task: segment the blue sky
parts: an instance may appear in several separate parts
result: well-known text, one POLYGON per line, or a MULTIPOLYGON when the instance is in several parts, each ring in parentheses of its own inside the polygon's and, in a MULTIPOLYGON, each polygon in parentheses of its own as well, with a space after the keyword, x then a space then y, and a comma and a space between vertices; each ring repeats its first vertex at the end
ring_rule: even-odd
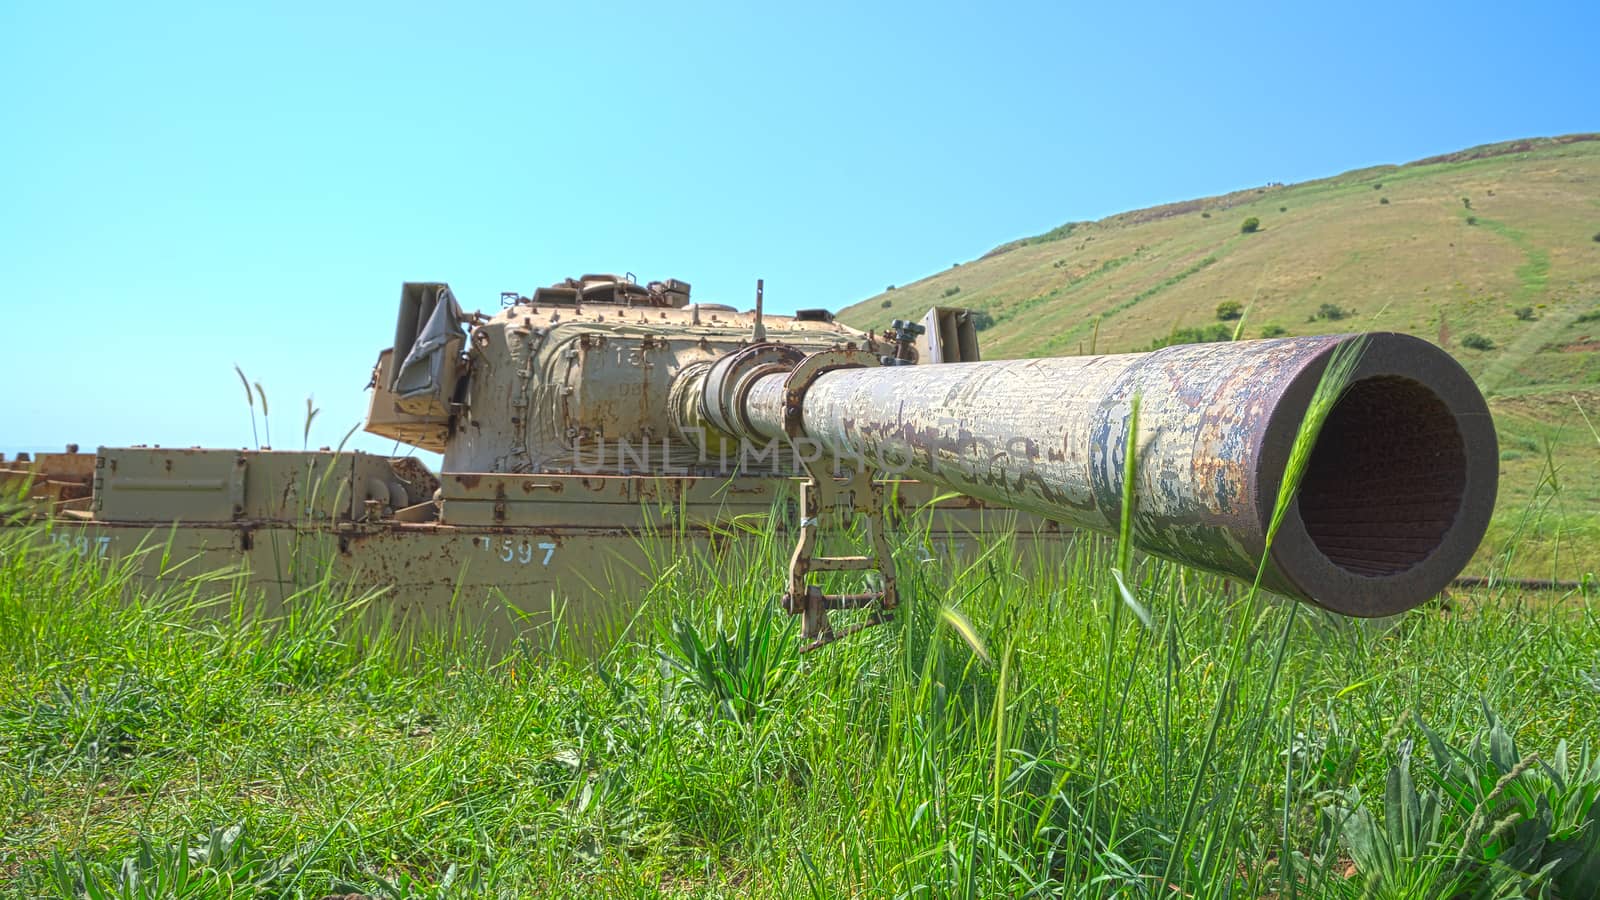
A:
POLYGON ((0 448, 54 448, 62 443, 244 446, 252 441, 235 362, 268 389, 278 446, 298 445, 307 394, 322 408, 311 444, 333 443, 363 416, 369 366, 388 339, 402 280, 447 279, 468 308, 495 308, 499 295, 594 270, 690 280, 699 299, 747 305, 761 276, 773 307, 840 306, 1061 223, 1273 181, 1289 182, 1511 138, 1600 129, 1600 17, 1595 4, 1456 4, 1433 12, 1397 4, 1207 5, 784 4, 780 7, 641 4, 68 4, 0 0, 0 270, 6 339, 0 448))

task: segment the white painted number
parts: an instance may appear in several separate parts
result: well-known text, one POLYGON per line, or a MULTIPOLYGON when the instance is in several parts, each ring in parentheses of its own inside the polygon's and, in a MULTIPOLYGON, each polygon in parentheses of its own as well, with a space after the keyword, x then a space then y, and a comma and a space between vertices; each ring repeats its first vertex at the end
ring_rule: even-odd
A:
POLYGON ((111 538, 107 536, 101 536, 93 538, 83 535, 73 536, 55 532, 51 537, 51 542, 66 547, 81 558, 106 558, 111 538))
POLYGON ((532 564, 538 549, 544 551, 539 563, 545 567, 549 567, 558 544, 551 542, 534 543, 524 540, 517 540, 509 537, 503 538, 497 545, 492 537, 484 536, 473 540, 486 551, 495 553, 502 562, 510 563, 515 562, 521 565, 532 564))

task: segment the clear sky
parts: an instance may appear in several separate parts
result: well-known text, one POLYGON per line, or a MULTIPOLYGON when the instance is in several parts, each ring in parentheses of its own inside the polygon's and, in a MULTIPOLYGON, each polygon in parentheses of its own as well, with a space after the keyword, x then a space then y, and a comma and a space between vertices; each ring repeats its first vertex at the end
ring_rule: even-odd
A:
POLYGON ((766 278, 771 307, 841 306, 1057 224, 1274 181, 1292 182, 1504 139, 1600 129, 1600 14, 1595 3, 1441 3, 1436 11, 1386 4, 767 4, 435 3, 105 4, 0 0, 0 313, 5 331, 0 450, 138 442, 242 446, 253 441, 235 362, 268 390, 277 446, 299 446, 307 394, 323 409, 310 443, 333 443, 363 416, 369 367, 391 335, 402 280, 447 279, 467 308, 495 309, 501 289, 521 291, 591 270, 690 280, 697 299, 749 305, 756 277, 766 278))

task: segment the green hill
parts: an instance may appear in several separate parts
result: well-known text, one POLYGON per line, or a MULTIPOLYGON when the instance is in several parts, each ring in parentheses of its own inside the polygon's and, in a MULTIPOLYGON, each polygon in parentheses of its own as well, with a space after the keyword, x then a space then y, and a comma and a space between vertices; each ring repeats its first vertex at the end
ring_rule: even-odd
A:
POLYGON ((1462 361, 1489 397, 1501 434, 1503 488, 1499 514, 1475 569, 1563 579, 1600 568, 1600 410, 1600 133, 1491 144, 1397 166, 1379 166, 1300 184, 1275 184, 1064 225, 1044 234, 1003 244, 977 259, 856 303, 839 315, 851 325, 877 328, 896 318, 919 317, 930 305, 965 306, 985 313, 981 342, 985 358, 1124 352, 1183 340, 1226 339, 1241 323, 1219 319, 1219 304, 1232 300, 1244 313, 1241 337, 1384 329, 1410 332, 1442 344, 1462 361))

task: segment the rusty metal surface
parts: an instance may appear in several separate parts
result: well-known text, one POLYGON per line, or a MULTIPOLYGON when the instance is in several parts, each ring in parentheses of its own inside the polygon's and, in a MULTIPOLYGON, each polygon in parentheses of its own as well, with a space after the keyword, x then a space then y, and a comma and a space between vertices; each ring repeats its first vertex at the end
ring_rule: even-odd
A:
MULTIPOLYGON (((706 379, 705 367, 753 342, 758 316, 714 304, 689 304, 687 285, 669 280, 641 286, 618 276, 587 275, 534 292, 532 298, 511 294, 497 313, 475 319, 452 385, 442 385, 436 397, 412 399, 444 413, 422 416, 398 408, 398 397, 384 389, 395 361, 391 350, 381 354, 373 377, 374 389, 367 430, 444 454, 444 471, 497 473, 709 474, 724 467, 707 460, 704 445, 684 432, 700 423, 692 421, 693 405, 685 405, 685 379, 706 379)), ((758 319, 769 343, 794 355, 849 346, 877 347, 875 337, 824 318, 764 314, 758 319)), ((408 309, 403 291, 402 319, 408 309)))
MULTIPOLYGON (((1264 551, 1266 527, 1293 439, 1329 355, 1351 335, 1171 347, 1154 353, 836 371, 819 377, 803 398, 804 432, 831 454, 1085 528, 1115 533, 1119 518, 1131 397, 1141 398, 1134 541, 1148 552, 1240 578, 1253 578, 1264 551)), ((1485 530, 1497 487, 1496 440, 1486 406, 1471 380, 1444 351, 1408 335, 1372 334, 1346 395, 1327 423, 1294 510, 1275 541, 1265 579, 1268 588, 1345 614, 1375 616, 1407 609, 1436 594, 1466 564, 1485 530)), ((777 376, 768 376, 749 395, 770 399, 777 376)))
POLYGON ((9 461, 0 453, 0 506, 13 499, 18 499, 32 512, 43 515, 87 508, 91 495, 95 455, 78 452, 76 445, 70 445, 64 453, 19 454, 9 461))
MULTIPOLYGON (((727 480, 627 477, 471 475, 446 473, 441 481, 447 519, 464 501, 481 504, 467 522, 237 520, 223 523, 191 522, 177 528, 155 522, 54 518, 43 538, 91 565, 137 559, 136 574, 155 585, 225 570, 250 589, 244 595, 264 597, 268 613, 328 568, 337 584, 384 592, 372 615, 424 630, 462 620, 489 640, 502 643, 559 620, 568 639, 580 644, 600 639, 635 613, 639 598, 662 566, 688 554, 723 559, 728 576, 770 580, 775 597, 785 581, 779 569, 737 570, 726 548, 748 529, 793 529, 793 517, 783 511, 794 485, 790 479, 744 478, 727 480), (515 494, 530 478, 548 483, 504 521, 493 520, 494 497, 515 494)), ((928 532, 927 553, 961 559, 976 558, 996 534, 1015 534, 1022 553, 1034 544, 1070 541, 1053 523, 957 497, 938 501, 931 485, 895 482, 885 492, 901 517, 917 516, 928 532)), ((216 581, 216 602, 227 603, 233 597, 233 579, 216 581)))
POLYGON ((367 453, 145 448, 101 448, 94 460, 94 497, 92 508, 97 518, 109 521, 162 523, 183 522, 276 521, 300 522, 366 519, 373 503, 380 517, 430 498, 435 485, 432 474, 413 460, 400 462, 367 453))

